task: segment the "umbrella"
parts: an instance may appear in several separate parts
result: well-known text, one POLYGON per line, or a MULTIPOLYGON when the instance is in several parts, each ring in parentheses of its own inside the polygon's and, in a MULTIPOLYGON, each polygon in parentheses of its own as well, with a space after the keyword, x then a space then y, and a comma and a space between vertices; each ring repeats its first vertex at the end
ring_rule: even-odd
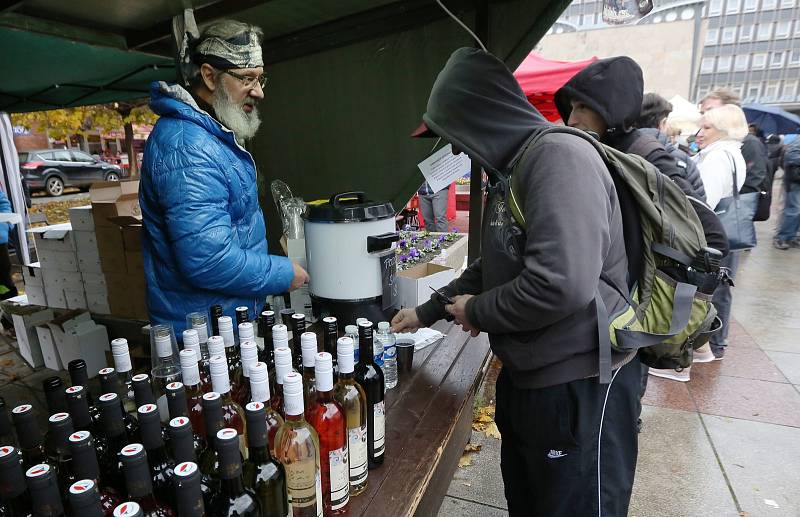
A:
POLYGON ((758 104, 748 104, 743 107, 748 123, 757 125, 766 134, 781 134, 800 133, 800 117, 777 107, 758 104))

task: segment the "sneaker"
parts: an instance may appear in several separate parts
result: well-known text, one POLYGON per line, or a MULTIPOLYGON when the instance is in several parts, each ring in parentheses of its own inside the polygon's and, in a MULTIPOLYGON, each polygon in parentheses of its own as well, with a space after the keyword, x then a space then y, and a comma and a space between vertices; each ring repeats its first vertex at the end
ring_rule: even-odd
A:
POLYGON ((679 371, 672 369, 661 369, 649 368, 649 374, 658 377, 681 382, 688 382, 690 379, 690 367, 679 371))
POLYGON ((718 348, 712 349, 712 352, 714 356, 714 361, 719 361, 723 360, 725 353, 725 347, 720 347, 718 348))
POLYGON ((711 362, 715 360, 715 356, 711 349, 710 345, 707 343, 701 347, 693 351, 693 363, 706 363, 711 362))
POLYGON ((800 238, 796 238, 788 242, 790 248, 800 248, 800 238))
POLYGON ((783 250, 787 250, 791 247, 790 246, 788 242, 779 240, 774 240, 773 245, 776 249, 783 250))

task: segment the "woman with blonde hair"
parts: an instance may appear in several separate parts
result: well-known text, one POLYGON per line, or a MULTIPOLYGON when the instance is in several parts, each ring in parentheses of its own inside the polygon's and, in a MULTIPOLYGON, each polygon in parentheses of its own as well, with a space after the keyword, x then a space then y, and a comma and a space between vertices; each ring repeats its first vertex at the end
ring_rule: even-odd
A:
POLYGON ((700 152, 693 158, 700 171, 706 193, 706 201, 713 210, 722 198, 733 196, 733 174, 736 169, 737 191, 744 185, 746 174, 746 164, 740 149, 743 140, 748 133, 748 126, 743 110, 736 105, 728 104, 705 112, 700 122, 701 126, 696 139, 700 152))

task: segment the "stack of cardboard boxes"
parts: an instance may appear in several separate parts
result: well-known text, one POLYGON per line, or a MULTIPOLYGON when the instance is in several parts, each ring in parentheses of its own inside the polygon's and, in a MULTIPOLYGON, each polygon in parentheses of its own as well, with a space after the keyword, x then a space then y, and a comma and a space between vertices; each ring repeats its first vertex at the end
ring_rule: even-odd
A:
POLYGON ((39 262, 24 268, 23 273, 27 287, 30 283, 29 303, 57 308, 76 309, 87 309, 87 304, 81 274, 79 268, 76 247, 70 223, 36 228, 29 230, 33 237, 36 245, 39 262))

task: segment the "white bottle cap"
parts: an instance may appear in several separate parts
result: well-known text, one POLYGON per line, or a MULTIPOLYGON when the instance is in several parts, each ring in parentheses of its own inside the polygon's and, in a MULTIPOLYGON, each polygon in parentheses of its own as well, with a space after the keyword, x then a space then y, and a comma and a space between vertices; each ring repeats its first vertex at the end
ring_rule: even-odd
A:
POLYGON ((316 335, 314 332, 304 332, 301 336, 301 350, 303 367, 308 368, 313 368, 315 364, 315 356, 318 350, 316 335))
POLYGON ((242 341, 240 346, 241 354, 242 373, 246 377, 250 377, 249 370, 254 364, 258 362, 258 351, 257 344, 253 341, 248 340, 246 341, 242 341))
POLYGON ((361 325, 361 324, 370 321, 366 318, 362 318, 357 318, 355 324, 356 322, 356 326, 361 325))
POLYGON ((142 515, 140 507, 138 503, 131 501, 122 503, 113 510, 113 517, 134 517, 138 515, 142 515))
POLYGON ((172 342, 171 337, 169 333, 165 333, 161 334, 157 333, 154 338, 155 342, 155 346, 158 357, 162 358, 172 356, 172 342))
POLYGON ((112 355, 116 370, 119 372, 124 373, 132 370, 132 365, 130 356, 128 343, 125 338, 117 338, 111 341, 111 347, 112 355))
POLYGON ((276 349, 282 347, 288 347, 288 330, 285 324, 277 324, 272 327, 273 349, 276 349))
POLYGON ((207 323, 205 319, 201 321, 192 321, 192 329, 196 331, 198 336, 199 343, 204 343, 208 341, 208 328, 207 323))
POLYGON ((333 376, 332 355, 326 352, 322 352, 315 355, 315 378, 316 390, 319 392, 327 392, 333 390, 333 376))
POLYGON ((194 329, 188 329, 183 331, 182 335, 183 345, 183 349, 192 349, 197 351, 198 358, 201 354, 200 343, 197 331, 194 329))
POLYGON ((286 375, 292 371, 292 358, 291 349, 284 347, 276 348, 274 352, 276 375, 277 384, 283 384, 283 380, 286 375))
POLYGON ((347 336, 337 339, 337 364, 339 372, 344 374, 348 374, 354 372, 354 346, 353 339, 347 336))
POLYGON ((240 343, 246 341, 253 341, 255 338, 253 324, 249 322, 244 322, 238 325, 239 335, 239 339, 240 343))
POLYGON ((258 362, 251 366, 249 370, 250 376, 251 398, 252 401, 265 403, 270 399, 270 395, 268 375, 268 368, 266 364, 262 362, 258 362))
POLYGON ((384 331, 385 331, 389 330, 390 326, 389 322, 383 321, 378 323, 378 329, 384 331))
POLYGON ((233 328, 233 322, 231 317, 227 316, 221 316, 218 320, 218 324, 220 336, 223 338, 224 344, 226 348, 235 346, 235 340, 233 328))
POLYGON ((296 372, 290 372, 285 376, 283 385, 284 403, 284 411, 286 415, 296 416, 304 413, 303 389, 302 382, 302 376, 296 372))
POLYGON ((190 348, 186 348, 180 352, 179 356, 182 373, 183 382, 188 386, 194 386, 200 383, 200 377, 198 363, 198 354, 196 350, 190 348))
POLYGON ((211 357, 209 362, 210 366, 210 371, 213 391, 222 394, 228 393, 230 390, 230 384, 227 361, 224 355, 216 355, 211 357))
POLYGON ((225 356, 225 344, 223 338, 220 336, 210 336, 207 341, 208 351, 210 356, 219 355, 225 356))
POLYGON ((345 333, 348 334, 357 334, 358 332, 358 327, 355 325, 347 325, 345 328, 345 333))

